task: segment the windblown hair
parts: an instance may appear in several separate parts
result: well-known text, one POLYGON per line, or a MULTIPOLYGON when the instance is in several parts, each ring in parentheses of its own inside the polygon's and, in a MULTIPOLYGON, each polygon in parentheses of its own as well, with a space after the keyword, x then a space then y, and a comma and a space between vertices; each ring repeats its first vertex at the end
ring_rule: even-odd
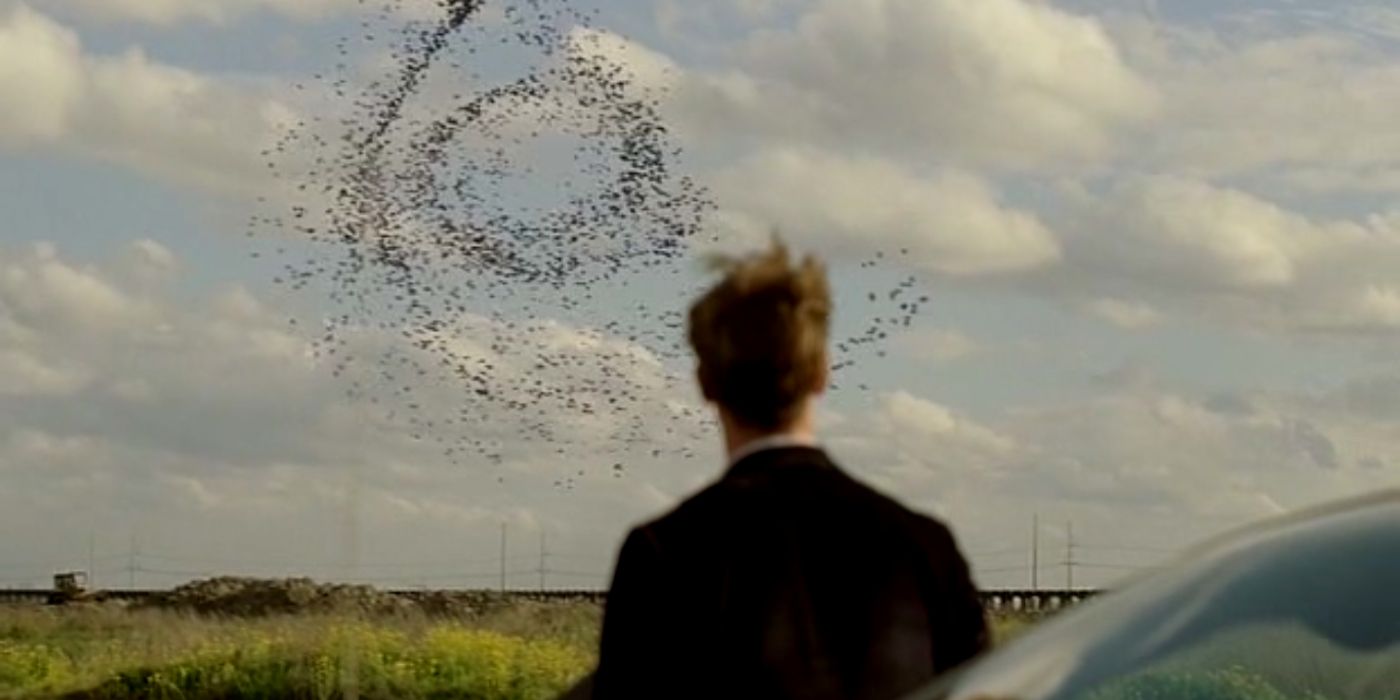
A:
POLYGON ((705 398, 720 405, 743 425, 763 431, 787 428, 797 417, 806 397, 819 391, 826 376, 827 344, 832 303, 825 267, 817 258, 807 254, 798 264, 791 260, 787 248, 776 235, 769 250, 744 257, 717 256, 709 261, 709 267, 725 277, 691 307, 689 317, 689 341, 697 357, 699 382, 705 398))

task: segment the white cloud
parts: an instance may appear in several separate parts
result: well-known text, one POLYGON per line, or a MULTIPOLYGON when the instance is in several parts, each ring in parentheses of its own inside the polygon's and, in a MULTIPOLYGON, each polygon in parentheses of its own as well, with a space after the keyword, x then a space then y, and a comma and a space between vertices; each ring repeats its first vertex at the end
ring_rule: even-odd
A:
POLYGON ((14 348, 0 350, 0 396, 56 396, 71 395, 86 383, 87 377, 81 372, 50 365, 42 359, 14 348))
POLYGON ((1272 204, 1246 194, 1186 179, 1158 176, 1119 189, 1098 213, 1102 217, 1086 243, 1098 248, 1088 253, 1109 255, 1125 274, 1150 275, 1171 283, 1244 290, 1287 286, 1295 280, 1297 259, 1302 253, 1302 237, 1306 235, 1311 223, 1272 204))
POLYGON ((84 77, 79 63, 80 47, 76 35, 22 5, 10 9, 0 20, 0 96, 0 145, 18 146, 33 142, 48 142, 58 139, 67 131, 74 109, 82 99, 84 77))
POLYGON ((1140 330, 1155 326, 1161 322, 1163 316, 1152 306, 1142 303, 1109 298, 1101 298, 1093 301, 1086 305, 1086 310, 1091 314, 1121 328, 1128 330, 1140 330))
POLYGON ((629 87, 648 89, 673 88, 684 72, 671 58, 660 52, 612 32, 594 28, 577 27, 571 30, 568 40, 569 45, 576 50, 606 60, 609 64, 624 67, 628 75, 629 87))
POLYGON ((1151 322, 1159 310, 1185 309, 1191 317, 1228 325, 1281 332, 1376 333, 1397 331, 1394 291, 1400 283, 1400 229, 1391 215, 1354 220, 1320 220, 1291 211, 1254 194, 1184 177, 1140 177, 1100 195, 1083 195, 1078 215, 1055 225, 1068 233, 1063 278, 1056 282, 1057 293, 1086 296, 1089 311, 1121 325, 1151 322))
MULTIPOLYGON (((722 60, 712 68, 688 67, 672 71, 665 81, 672 91, 667 106, 680 134, 710 150, 748 152, 759 146, 854 150, 908 160, 970 167, 1062 169, 1100 163, 1116 154, 1124 130, 1146 121, 1158 108, 1154 87, 1126 65, 1119 48, 1100 21, 1031 0, 831 0, 794 4, 796 13, 775 12, 781 1, 739 2, 740 14, 755 22, 795 14, 777 26, 758 28, 717 50, 712 43, 729 37, 707 36, 707 49, 722 60)), ((683 43, 689 39, 678 28, 694 19, 707 26, 718 23, 709 9, 676 8, 674 3, 661 4, 663 32, 683 43)), ((635 44, 616 55, 635 58, 643 75, 652 75, 660 54, 635 44)))
POLYGON ((114 56, 97 56, 85 53, 76 33, 21 4, 0 15, 0 104, 6 118, 0 120, 0 146, 22 150, 53 149, 127 166, 168 181, 227 191, 249 192, 265 185, 266 175, 260 152, 273 143, 280 129, 290 124, 293 114, 287 106, 246 90, 191 71, 154 62, 136 47, 114 56))
POLYGON ((872 410, 855 417, 830 416, 824 421, 832 449, 854 471, 873 480, 877 486, 912 502, 936 492, 945 483, 986 478, 1021 452, 1015 439, 938 403, 899 390, 880 396, 872 410))
POLYGON ((786 7, 806 1, 804 0, 728 0, 728 4, 743 17, 751 21, 768 19, 786 7))
POLYGON ((59 259, 55 247, 38 242, 19 255, 0 250, 0 314, 19 327, 38 327, 49 330, 86 332, 96 329, 116 329, 150 317, 151 310, 139 301, 123 294, 93 270, 77 267, 59 259))
POLYGON ((1380 190, 1393 187, 1400 158, 1400 68, 1390 50, 1367 40, 1353 29, 1333 27, 1304 28, 1278 21, 1255 21, 1257 32, 1227 34, 1222 29, 1127 22, 1118 25, 1120 44, 1129 50, 1130 63, 1157 86, 1163 97, 1161 110, 1145 134, 1140 148, 1125 155, 1130 162, 1151 163, 1154 168, 1206 177, 1244 174, 1327 191, 1348 185, 1380 190))
POLYGON ((363 11, 363 4, 355 0, 46 0, 56 9, 78 13, 85 17, 106 21, 120 20, 166 26, 188 21, 222 24, 251 13, 265 11, 300 20, 318 19, 335 13, 363 11))
POLYGON ((746 218, 751 231, 767 231, 776 226, 798 241, 817 241, 833 252, 862 255, 876 248, 892 252, 906 248, 905 262, 919 269, 955 276, 1015 272, 1047 266, 1057 262, 1061 252, 1055 236, 1033 215, 1004 206, 989 183, 966 173, 944 170, 924 177, 888 161, 872 158, 854 158, 813 150, 769 150, 731 167, 715 177, 715 190, 721 204, 746 218))
MULTIPOLYGON (((283 573, 279 559, 321 576, 345 574, 325 563, 349 536, 339 528, 358 501, 362 562, 440 560, 443 546, 486 558, 495 553, 498 521, 509 520, 516 537, 534 526, 550 528, 551 549, 592 558, 580 568, 602 572, 625 525, 671 504, 718 473, 719 455, 707 451, 703 463, 627 457, 627 477, 617 480, 595 450, 617 426, 607 420, 576 421, 551 413, 575 448, 567 462, 513 428, 511 411, 474 411, 472 430, 514 443, 504 465, 448 462, 437 445, 410 440, 406 424, 340 398, 343 386, 305 355, 306 341, 289 331, 281 314, 249 291, 234 288, 205 299, 181 299, 176 288, 145 289, 119 282, 130 256, 152 255, 149 242, 134 244, 110 265, 78 265, 48 245, 0 257, 0 273, 60 267, 69 283, 0 287, 0 321, 16 329, 0 335, 0 469, 10 487, 0 493, 0 526, 62 521, 33 543, 47 551, 85 551, 89 522, 73 523, 55 516, 80 506, 102 532, 122 532, 120 549, 135 526, 147 548, 193 557, 207 551, 239 551, 260 565, 252 573, 283 573), (35 308, 61 309, 73 299, 71 289, 101 289, 116 302, 96 306, 123 323, 13 312, 21 295, 35 308), (572 479, 572 491, 552 486, 561 478, 572 479)), ((1172 546, 1270 512, 1269 502, 1290 508, 1376 486, 1400 460, 1393 381, 1369 380, 1319 395, 1255 394, 1214 398, 1193 397, 1148 380, 1104 385, 1099 394, 977 417, 902 390, 882 395, 869 408, 825 421, 825 437, 845 467, 911 504, 949 518, 972 549, 1004 549, 1023 527, 1006 513, 1068 514, 1087 535, 1108 532, 1135 542, 1158 537, 1167 523, 1192 522, 1189 528, 1173 530, 1172 546)), ((699 410, 662 379, 658 360, 643 347, 587 329, 546 321, 516 327, 516 340, 580 358, 603 356, 652 377, 628 386, 651 388, 644 400, 665 407, 646 428, 659 446, 689 439, 664 430, 679 425, 660 413, 699 410)), ((415 396, 431 414, 445 415, 464 401, 454 386, 423 379, 415 396)), ((515 376, 556 380, 498 353, 493 358, 504 385, 515 376)), ((487 345, 466 346, 493 334, 486 328, 463 335, 461 353, 491 352, 487 345)), ((227 573, 231 566, 215 564, 197 570, 227 573)), ((574 368, 576 384, 588 371, 574 368)))
POLYGON ((889 433, 898 438, 909 438, 917 443, 926 440, 947 443, 957 449, 1003 455, 1013 452, 1016 448, 1015 441, 971 420, 958 416, 946 407, 902 391, 887 394, 881 402, 878 420, 886 425, 889 433))
MULTIPOLYGON (((983 552, 1001 553, 1023 542, 1032 513, 1040 512, 1042 523, 1073 520, 1082 545, 1118 543, 1176 549, 1226 529, 1271 515, 1387 486, 1400 462, 1400 434, 1393 426, 1400 404, 1394 397, 1395 379, 1382 376, 1319 394, 1254 392, 1201 397, 1178 391, 1153 380, 1106 384, 1087 396, 1048 400, 1041 404, 1008 408, 977 422, 946 406, 901 391, 880 397, 872 408, 827 421, 828 442, 844 467, 906 502, 949 519, 980 568, 993 572, 980 577, 984 585, 1012 585, 1025 581, 1027 573, 983 552)), ((1155 563, 1149 558, 1097 552, 1094 560, 1127 568, 1155 563)), ((1113 580, 1114 573, 1089 572, 1097 583, 1113 580)))
MULTIPOLYGON (((460 383, 406 373, 397 379, 415 386, 412 398, 394 394, 373 362, 356 364, 342 381, 311 354, 311 343, 287 324, 287 314, 241 286, 194 297, 180 284, 146 285, 132 270, 133 261, 178 276, 186 266, 160 244, 142 239, 95 265, 75 262, 50 244, 0 253, 0 468, 8 487, 0 491, 0 528, 18 528, 81 507, 85 519, 26 544, 32 559, 86 537, 88 528, 126 533, 134 526, 151 549, 169 548, 188 558, 228 546, 275 574, 278 547, 290 547, 301 571, 326 576, 345 572, 325 569, 327 543, 341 543, 348 504, 358 497, 364 531, 379 533, 362 541, 361 560, 440 559, 444 547, 490 557, 495 551, 495 524, 507 518, 515 529, 550 527, 551 545, 575 555, 596 557, 575 568, 602 573, 624 528, 716 473, 669 455, 656 459, 650 450, 694 444, 696 431, 707 439, 695 449, 707 464, 719 464, 699 406, 664 377, 667 370, 647 348, 600 331, 541 318, 507 328, 483 317, 462 330, 462 339, 493 364, 501 394, 494 403, 472 400, 460 383), (551 408, 557 444, 571 446, 566 457, 522 426, 536 415, 525 387, 543 381, 562 399, 604 402, 621 390, 636 396, 638 419, 605 410, 564 420, 551 408), (405 405, 412 400, 447 438, 457 431, 498 441, 505 459, 499 466, 470 453, 454 462, 437 442, 414 440, 405 405), (376 380, 381 405, 399 412, 344 400, 349 379, 376 380), (501 336, 520 344, 513 353, 490 345, 501 336), (539 369, 530 358, 546 355, 560 368, 539 369), (466 407, 471 410, 462 426, 443 421, 466 407), (276 531, 303 533, 274 546, 276 531), (493 535, 476 541, 470 529, 481 526, 493 535), (625 479, 613 475, 613 462, 626 463, 625 479), (621 366, 630 372, 625 381, 607 373, 621 366), (642 444, 621 445, 619 431, 642 444)), ((373 358, 392 333, 376 329, 346 330, 350 352, 373 358)), ((171 583, 146 577, 147 586, 171 583)))
POLYGON ((967 358, 977 354, 983 350, 982 344, 975 339, 960 331, 954 330, 943 330, 921 329, 904 333, 895 339, 894 346, 902 355, 916 361, 950 362, 967 358))
POLYGON ((610 53, 670 90, 668 108, 706 166, 722 207, 713 227, 750 243, 776 227, 838 256, 866 256, 875 250, 910 250, 897 264, 937 273, 949 284, 986 284, 945 278, 998 275, 1016 292, 1055 299, 1125 328, 1151 327, 1165 316, 1282 333, 1394 333, 1400 274, 1400 226, 1383 211, 1369 217, 1343 201, 1284 198, 1302 188, 1344 195, 1385 192, 1400 170, 1394 54, 1335 31, 1252 16, 1239 36, 1107 11, 1100 19, 1077 16, 1053 5, 1007 0, 974 3, 951 0, 831 0, 798 6, 796 19, 753 32, 724 53, 717 68, 681 68, 655 51, 616 39, 610 53), (1063 174, 1060 185, 1026 195, 1023 181, 1000 179, 993 173, 1010 165, 1063 174), (1016 192, 1015 206, 998 193, 1016 192))
POLYGON ((1069 14, 1050 5, 1022 0, 829 0, 813 4, 792 27, 756 32, 745 40, 732 71, 690 75, 676 95, 681 119, 711 136, 748 131, 764 142, 794 142, 830 148, 839 144, 874 148, 888 154, 965 163, 1027 166, 1059 160, 1099 159, 1110 152, 1118 127, 1150 115, 1155 101, 1151 88, 1124 65, 1110 37, 1095 20, 1069 14))

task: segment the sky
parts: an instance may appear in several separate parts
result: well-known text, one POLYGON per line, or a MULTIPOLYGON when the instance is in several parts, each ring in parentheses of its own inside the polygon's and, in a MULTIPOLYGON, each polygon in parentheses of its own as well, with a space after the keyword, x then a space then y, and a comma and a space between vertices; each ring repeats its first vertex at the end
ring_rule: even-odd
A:
MULTIPOLYGON (((695 172, 720 204, 707 226, 720 250, 746 250, 774 229, 831 262, 839 329, 860 329, 866 291, 913 274, 932 300, 918 321, 824 400, 822 441, 847 471, 953 526, 984 587, 1028 585, 1032 520, 1040 520, 1040 585, 1103 586, 1163 564, 1204 539, 1263 518, 1394 486, 1400 479, 1400 56, 1400 10, 1365 0, 1141 0, 629 0, 601 5, 592 45, 663 96, 663 109, 695 172), (911 254, 872 273, 858 261, 900 247, 911 254)), ((0 0, 0 567, 0 587, 42 585, 55 570, 93 568, 97 586, 164 587, 209 574, 303 575, 397 586, 498 586, 503 529, 508 586, 603 587, 623 534, 719 476, 723 466, 716 435, 696 460, 634 458, 619 479, 599 438, 607 429, 560 413, 574 446, 564 459, 512 431, 509 411, 480 420, 510 445, 503 466, 455 464, 375 407, 354 403, 290 320, 327 311, 277 284, 241 232, 257 197, 277 195, 258 153, 317 105, 291 88, 335 63, 334 39, 354 30, 364 7, 351 0, 0 0)), ((604 319, 548 319, 539 341, 591 358, 628 357, 657 412, 701 409, 697 395, 667 388, 650 348, 598 331, 604 319)), ((452 387, 433 387, 432 404, 451 410, 452 387)), ((505 380, 527 371, 500 357, 505 380)), ((372 72, 377 56, 355 56, 356 68, 372 72)), ((698 268, 677 289, 704 283, 698 268)))

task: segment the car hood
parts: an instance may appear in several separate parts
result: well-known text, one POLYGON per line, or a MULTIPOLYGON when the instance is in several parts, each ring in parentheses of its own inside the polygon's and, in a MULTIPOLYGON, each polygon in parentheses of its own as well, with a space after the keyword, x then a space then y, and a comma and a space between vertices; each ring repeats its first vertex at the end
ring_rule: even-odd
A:
POLYGON ((1049 621, 1021 639, 914 696, 910 699, 953 700, 1012 698, 1019 700, 1052 700, 1070 698, 1103 681, 1144 666, 1227 628, 1259 622, 1297 621, 1344 647, 1367 650, 1400 643, 1400 542, 1400 491, 1391 491, 1308 511, 1246 528, 1193 551, 1159 573, 1146 576, 1049 621))

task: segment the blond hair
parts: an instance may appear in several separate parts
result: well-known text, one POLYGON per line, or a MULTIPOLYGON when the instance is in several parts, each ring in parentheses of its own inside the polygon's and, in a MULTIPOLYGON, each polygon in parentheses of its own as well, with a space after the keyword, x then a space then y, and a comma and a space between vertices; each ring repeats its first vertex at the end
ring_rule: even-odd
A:
POLYGON ((722 406, 740 423, 755 429, 776 430, 788 427, 794 421, 806 397, 819 391, 826 376, 827 342, 832 304, 825 266, 810 254, 794 265, 786 245, 775 235, 769 250, 744 257, 713 257, 709 267, 724 274, 723 279, 692 306, 689 316, 689 340, 698 360, 698 378, 705 398, 722 406))

